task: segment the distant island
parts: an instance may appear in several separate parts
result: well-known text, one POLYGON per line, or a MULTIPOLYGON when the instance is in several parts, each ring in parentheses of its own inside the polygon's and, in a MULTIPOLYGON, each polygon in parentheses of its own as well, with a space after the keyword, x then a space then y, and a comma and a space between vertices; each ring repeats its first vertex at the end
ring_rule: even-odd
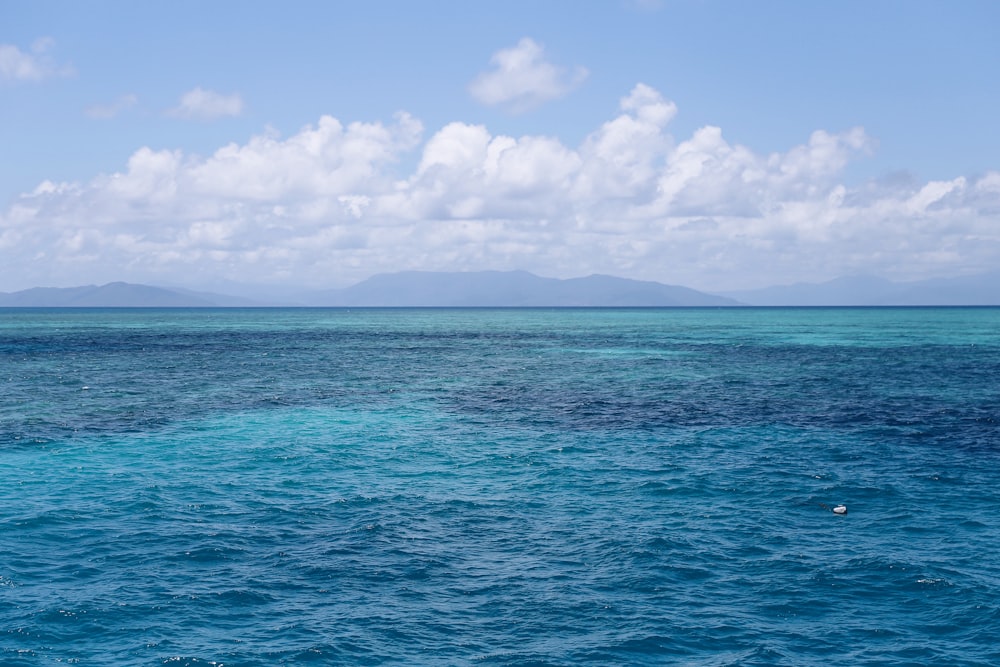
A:
POLYGON ((619 307, 734 306, 740 304, 732 298, 704 293, 685 287, 599 275, 569 279, 544 278, 525 271, 492 271, 443 273, 411 271, 377 275, 348 288, 316 293, 313 298, 317 305, 334 306, 358 306, 497 307, 619 307))
POLYGON ((541 277, 524 271, 484 271, 455 273, 407 272, 376 275, 353 286, 341 289, 302 291, 276 299, 260 300, 244 297, 119 282, 104 285, 66 288, 36 288, 10 293, 0 293, 0 307, 189 307, 315 306, 322 307, 598 307, 737 306, 739 302, 728 297, 708 294, 683 287, 597 275, 565 280, 541 277))
POLYGON ((601 275, 567 279, 546 278, 522 271, 437 272, 410 271, 375 275, 348 288, 324 290, 284 290, 267 298, 265 289, 243 286, 237 295, 121 282, 64 288, 40 287, 9 293, 0 292, 0 307, 109 307, 200 308, 289 306, 314 307, 724 307, 747 306, 837 306, 1000 305, 1000 273, 958 278, 898 283, 875 277, 846 277, 822 283, 806 283, 712 294, 680 286, 601 275))
POLYGON ((114 282, 99 286, 94 285, 63 288, 40 287, 9 293, 0 293, 0 307, 195 307, 229 307, 258 305, 251 300, 223 295, 121 282, 114 282))
POLYGON ((882 278, 870 276, 843 277, 821 283, 801 283, 750 290, 723 292, 724 295, 748 305, 761 306, 955 306, 1000 305, 1000 271, 964 277, 931 279, 909 282, 895 282, 882 278))

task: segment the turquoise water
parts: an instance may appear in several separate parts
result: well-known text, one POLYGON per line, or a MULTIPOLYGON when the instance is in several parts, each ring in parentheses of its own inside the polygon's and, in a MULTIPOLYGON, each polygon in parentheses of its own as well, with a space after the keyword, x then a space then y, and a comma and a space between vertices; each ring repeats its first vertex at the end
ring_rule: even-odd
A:
POLYGON ((0 310, 0 663, 6 664, 213 665, 335 664, 636 665, 995 665, 1000 657, 1000 309, 262 310, 0 310), (845 517, 828 510, 841 502, 850 508, 845 517))

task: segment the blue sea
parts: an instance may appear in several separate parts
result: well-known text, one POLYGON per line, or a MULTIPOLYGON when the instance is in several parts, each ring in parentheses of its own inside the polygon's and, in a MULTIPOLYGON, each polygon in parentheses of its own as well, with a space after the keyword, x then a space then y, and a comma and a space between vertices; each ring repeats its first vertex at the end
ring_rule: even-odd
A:
POLYGON ((626 665, 1000 665, 1000 308, 748 309, 438 309, 0 310, 0 664, 6 665, 626 665))

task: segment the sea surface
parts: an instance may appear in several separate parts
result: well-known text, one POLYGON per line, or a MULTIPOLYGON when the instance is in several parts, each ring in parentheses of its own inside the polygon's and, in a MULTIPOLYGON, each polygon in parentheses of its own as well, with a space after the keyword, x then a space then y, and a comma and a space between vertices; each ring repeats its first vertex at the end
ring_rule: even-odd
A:
POLYGON ((495 309, 0 310, 0 665, 166 665, 1000 665, 1000 308, 748 309, 495 309))

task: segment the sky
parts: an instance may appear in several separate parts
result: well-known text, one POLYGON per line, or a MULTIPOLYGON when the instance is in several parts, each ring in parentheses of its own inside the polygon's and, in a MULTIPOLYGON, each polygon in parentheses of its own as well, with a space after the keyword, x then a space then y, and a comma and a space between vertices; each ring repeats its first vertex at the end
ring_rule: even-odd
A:
POLYGON ((397 271, 527 270, 548 277, 570 278, 598 273, 720 291, 869 274, 902 281, 983 273, 1000 269, 1000 2, 984 1, 844 0, 834 2, 682 0, 522 1, 163 2, 0 0, 0 291, 125 281, 215 290, 233 283, 327 288, 347 286, 374 274, 397 271))

